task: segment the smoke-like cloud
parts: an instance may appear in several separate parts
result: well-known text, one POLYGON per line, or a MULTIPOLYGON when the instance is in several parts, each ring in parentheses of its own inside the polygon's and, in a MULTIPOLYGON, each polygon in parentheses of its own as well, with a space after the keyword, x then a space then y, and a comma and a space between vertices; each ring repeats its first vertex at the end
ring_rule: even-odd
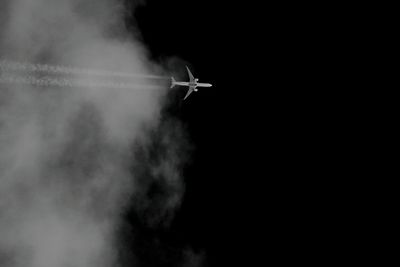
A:
POLYGON ((130 200, 135 201, 135 207, 147 223, 153 224, 168 219, 174 208, 178 206, 183 189, 180 173, 186 149, 185 138, 177 121, 170 119, 161 122, 162 104, 167 92, 168 84, 161 79, 155 84, 145 79, 162 75, 162 69, 147 59, 147 50, 124 27, 124 5, 120 0, 2 0, 0 11, 0 58, 7 58, 19 62, 41 62, 43 65, 20 65, 7 71, 30 71, 29 76, 15 76, 5 73, 0 84, 0 267, 109 267, 122 265, 119 240, 116 235, 121 224, 121 215, 130 200), (95 69, 97 75, 122 73, 141 74, 146 76, 139 77, 131 76, 129 82, 105 81, 99 82, 96 76, 87 76, 84 69, 95 69), (155 185, 160 188, 155 203, 148 193, 155 185), (70 75, 66 78, 54 77, 43 78, 43 71, 49 74, 70 75), (52 68, 48 66, 75 66, 76 68, 52 68), (130 85, 135 85, 141 90, 129 90, 130 85), (146 90, 155 86, 165 90, 146 90))

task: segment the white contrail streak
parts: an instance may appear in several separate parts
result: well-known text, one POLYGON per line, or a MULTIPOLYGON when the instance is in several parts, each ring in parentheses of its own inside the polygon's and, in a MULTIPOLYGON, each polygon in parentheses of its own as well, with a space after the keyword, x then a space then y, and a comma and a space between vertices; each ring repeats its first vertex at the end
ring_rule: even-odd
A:
POLYGON ((108 81, 96 81, 84 79, 73 80, 64 78, 55 78, 48 76, 41 77, 39 78, 31 75, 19 76, 7 74, 0 74, 0 84, 10 84, 31 85, 43 87, 55 86, 56 87, 67 87, 71 88, 76 87, 82 87, 105 88, 128 89, 161 89, 161 86, 152 85, 148 85, 128 83, 108 81))
POLYGON ((144 74, 135 74, 102 70, 91 69, 85 68, 69 67, 65 66, 44 64, 36 64, 24 62, 18 62, 6 60, 0 60, 0 71, 15 71, 38 72, 42 72, 52 74, 66 74, 87 75, 110 76, 122 77, 131 78, 136 78, 163 79, 169 79, 169 77, 163 76, 152 75, 144 74))

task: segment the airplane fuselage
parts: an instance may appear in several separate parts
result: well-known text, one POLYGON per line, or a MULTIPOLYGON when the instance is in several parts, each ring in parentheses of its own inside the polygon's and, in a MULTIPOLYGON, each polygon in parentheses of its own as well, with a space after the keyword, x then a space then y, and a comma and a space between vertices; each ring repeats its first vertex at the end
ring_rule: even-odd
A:
POLYGON ((184 86, 195 87, 193 88, 197 91, 196 87, 210 87, 213 86, 209 83, 199 83, 195 82, 197 83, 183 82, 174 82, 174 85, 184 86))

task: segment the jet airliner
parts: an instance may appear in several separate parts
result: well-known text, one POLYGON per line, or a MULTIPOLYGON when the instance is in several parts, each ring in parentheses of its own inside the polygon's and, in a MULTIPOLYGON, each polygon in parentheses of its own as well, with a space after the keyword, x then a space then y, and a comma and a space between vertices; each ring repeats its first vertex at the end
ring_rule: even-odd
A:
POLYGON ((210 87, 213 85, 209 83, 199 83, 198 80, 200 79, 194 77, 187 66, 186 67, 189 78, 189 82, 177 82, 172 76, 171 79, 171 87, 172 89, 175 85, 182 86, 188 86, 189 88, 189 89, 183 100, 185 100, 193 91, 196 92, 198 91, 197 87, 210 87))

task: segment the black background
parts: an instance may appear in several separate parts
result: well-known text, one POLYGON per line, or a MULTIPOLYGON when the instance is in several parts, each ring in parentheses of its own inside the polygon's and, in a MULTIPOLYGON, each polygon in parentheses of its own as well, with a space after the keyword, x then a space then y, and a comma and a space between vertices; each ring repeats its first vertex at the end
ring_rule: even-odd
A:
MULTIPOLYGON (((249 254, 256 253, 256 248, 260 246, 254 243, 255 234, 252 230, 256 224, 255 218, 250 216, 251 212, 263 213, 263 210, 256 210, 256 200, 252 199, 257 193, 253 190, 255 179, 264 179, 263 175, 253 173, 246 164, 250 161, 256 166, 256 155, 246 152, 252 138, 260 134, 252 131, 252 118, 249 111, 255 103, 254 99, 263 96, 254 92, 252 77, 248 76, 248 68, 257 67, 242 64, 243 57, 248 56, 248 47, 242 46, 244 37, 251 34, 244 29, 242 21, 246 17, 238 11, 236 4, 225 5, 221 2, 208 0, 198 1, 150 1, 136 9, 131 15, 131 26, 135 20, 141 33, 142 40, 150 50, 153 61, 164 62, 173 56, 183 60, 181 66, 175 64, 175 68, 181 68, 181 80, 186 78, 184 64, 188 63, 195 77, 200 78, 200 82, 208 82, 213 84, 213 88, 206 88, 193 94, 184 102, 180 101, 186 93, 185 89, 173 89, 173 99, 168 111, 183 121, 195 150, 191 154, 191 160, 185 169, 185 192, 182 205, 168 229, 147 229, 169 248, 189 247, 196 253, 204 256, 203 266, 224 266, 237 263, 250 264, 252 258, 249 254)), ((148 264, 164 266, 166 262, 148 264)))
MULTIPOLYGON (((347 223, 338 213, 351 214, 346 201, 354 185, 345 179, 352 155, 344 152, 348 131, 338 127, 338 123, 353 123, 346 116, 351 95, 347 93, 348 101, 341 99, 347 86, 340 85, 343 74, 349 69, 342 64, 344 43, 334 35, 328 18, 331 14, 328 8, 320 6, 315 14, 316 6, 286 4, 255 7, 251 3, 202 0, 177 0, 165 1, 149 0, 131 14, 131 21, 136 20, 143 41, 150 50, 154 60, 160 62, 175 56, 182 59, 181 78, 186 78, 184 64, 188 64, 200 82, 211 82, 213 87, 199 90, 184 102, 178 101, 186 94, 185 90, 176 91, 168 111, 182 120, 195 147, 191 161, 184 171, 186 189, 182 205, 168 229, 148 229, 168 247, 176 248, 189 246, 197 253, 205 253, 205 266, 257 266, 260 259, 273 264, 334 262, 349 251, 349 245, 342 240, 347 223)), ((149 266, 166 266, 164 262, 149 264, 149 266)))

